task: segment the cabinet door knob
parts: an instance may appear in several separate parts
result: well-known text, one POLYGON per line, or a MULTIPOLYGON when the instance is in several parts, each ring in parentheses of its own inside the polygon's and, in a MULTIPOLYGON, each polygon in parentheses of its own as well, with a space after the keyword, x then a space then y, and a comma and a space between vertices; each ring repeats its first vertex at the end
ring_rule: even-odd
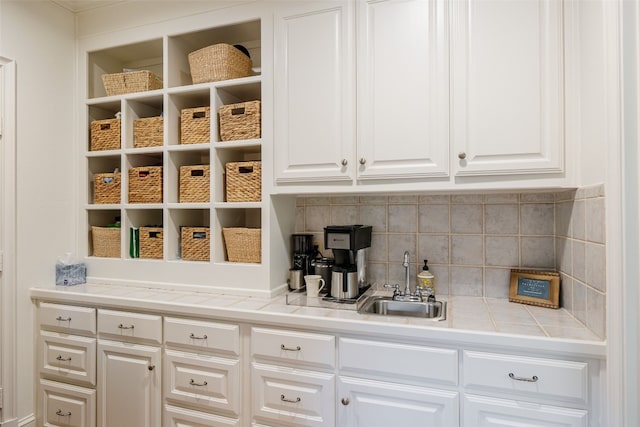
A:
POLYGON ((155 369, 155 365, 149 365, 148 368, 149 371, 153 371, 155 369))
POLYGON ((347 159, 342 159, 341 163, 342 165, 343 166, 347 166, 348 162, 347 159))
POLYGON ((342 397, 341 402, 344 406, 348 406, 350 403, 350 402, 349 398, 343 398, 342 397))
POLYGON ((464 160, 466 157, 466 153, 464 152, 459 152, 458 157, 460 160, 464 160))
POLYGON ((366 159, 364 158, 360 158, 359 162, 361 165, 365 165, 366 163, 366 159))

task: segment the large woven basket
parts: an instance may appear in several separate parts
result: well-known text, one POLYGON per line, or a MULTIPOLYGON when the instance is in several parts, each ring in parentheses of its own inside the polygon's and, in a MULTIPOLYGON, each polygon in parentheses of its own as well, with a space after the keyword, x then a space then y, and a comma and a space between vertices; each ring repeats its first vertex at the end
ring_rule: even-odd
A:
POLYGON ((103 120, 91 121, 91 127, 90 150, 93 151, 119 149, 121 145, 121 119, 107 119, 103 120))
POLYGON ((163 88, 162 80, 160 77, 148 70, 138 71, 109 74, 104 74, 101 76, 107 96, 120 95, 130 93, 154 90, 163 88))
POLYGON ((121 173, 99 173, 94 175, 94 204, 118 204, 121 200, 121 173))
POLYGON ((245 161, 243 162, 230 162, 226 164, 226 198, 227 202, 248 202, 261 200, 261 161, 245 161))
POLYGON ((181 110, 181 122, 180 144, 190 144, 205 143, 210 141, 210 106, 191 108, 181 110))
POLYGON ((210 257, 210 231, 209 227, 195 227, 183 226, 181 229, 181 252, 183 260, 204 261, 209 261, 210 257))
POLYGON ((228 261, 232 262, 261 263, 261 229, 257 228, 231 227, 229 228, 223 228, 223 233, 227 256, 228 261))
POLYGON ((252 62, 250 58, 232 45, 222 43, 209 46, 190 53, 188 57, 193 84, 224 80, 250 76, 252 73, 252 62))
POLYGON ((219 110, 220 135, 221 141, 243 140, 250 139, 257 139, 261 137, 261 101, 252 101, 222 106, 219 110))
POLYGON ((162 203, 163 199, 162 187, 163 181, 163 166, 147 166, 145 167, 136 167, 129 169, 129 180, 128 203, 162 203))
POLYGON ((163 119, 162 115, 157 117, 152 117, 142 118, 134 120, 134 148, 162 146, 163 144, 163 119))
POLYGON ((139 244, 140 248, 139 253, 139 258, 154 259, 163 259, 163 227, 139 227, 139 244))
POLYGON ((182 203, 210 202, 210 165, 193 165, 191 166, 180 166, 179 191, 179 202, 182 203))
POLYGON ((92 226, 91 230, 92 232, 93 256, 100 257, 105 257, 120 258, 120 250, 121 228, 117 227, 104 227, 92 226))

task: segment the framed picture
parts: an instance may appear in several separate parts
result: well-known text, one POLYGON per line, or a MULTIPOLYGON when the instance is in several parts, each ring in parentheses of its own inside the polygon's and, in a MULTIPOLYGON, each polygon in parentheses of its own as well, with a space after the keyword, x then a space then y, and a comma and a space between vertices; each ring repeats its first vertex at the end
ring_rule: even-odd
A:
POLYGON ((509 294, 509 301, 514 302, 557 309, 559 305, 560 273, 549 271, 541 271, 512 269, 511 272, 509 294))

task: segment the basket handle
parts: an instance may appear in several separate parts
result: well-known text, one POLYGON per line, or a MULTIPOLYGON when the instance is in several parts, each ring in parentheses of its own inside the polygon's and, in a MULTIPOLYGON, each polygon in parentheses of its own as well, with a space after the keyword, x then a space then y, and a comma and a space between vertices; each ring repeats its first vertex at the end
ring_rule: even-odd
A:
POLYGON ((206 239, 206 232, 199 231, 195 231, 194 233, 193 231, 193 239, 206 239))
POLYGON ((204 111, 197 111, 192 113, 192 117, 193 119, 197 119, 206 118, 206 112, 204 111))
POLYGON ((149 238, 160 238, 160 232, 156 231, 150 231, 149 234, 149 238))
POLYGON ((231 111, 231 115, 241 115, 245 114, 245 107, 239 107, 237 108, 233 108, 231 111))
POLYGON ((105 184, 109 184, 114 182, 114 178, 112 177, 104 177, 103 176, 102 181, 105 184))
POLYGON ((191 171, 191 176, 204 176, 204 169, 194 169, 192 170, 191 171))
POLYGON ((139 171, 139 174, 138 172, 140 178, 147 178, 150 174, 149 170, 141 170, 143 171, 139 171))
POLYGON ((109 123, 104 123, 100 125, 100 130, 109 130, 111 128, 111 124, 109 123))
POLYGON ((253 172, 253 166, 239 166, 238 168, 238 172, 242 174, 248 174, 253 172))

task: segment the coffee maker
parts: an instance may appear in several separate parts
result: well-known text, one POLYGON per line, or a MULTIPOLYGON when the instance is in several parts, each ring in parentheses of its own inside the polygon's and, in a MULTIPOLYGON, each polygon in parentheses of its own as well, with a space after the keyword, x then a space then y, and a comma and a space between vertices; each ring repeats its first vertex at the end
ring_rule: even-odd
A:
POLYGON ((356 298, 367 285, 366 272, 366 249, 371 246, 371 238, 372 226, 358 225, 332 225, 324 228, 324 240, 325 248, 333 250, 334 264, 332 268, 331 291, 331 297, 339 300, 356 298))
POLYGON ((309 274, 312 274, 311 267, 311 261, 314 257, 313 236, 312 234, 292 234, 292 270, 302 270, 302 276, 309 274))

